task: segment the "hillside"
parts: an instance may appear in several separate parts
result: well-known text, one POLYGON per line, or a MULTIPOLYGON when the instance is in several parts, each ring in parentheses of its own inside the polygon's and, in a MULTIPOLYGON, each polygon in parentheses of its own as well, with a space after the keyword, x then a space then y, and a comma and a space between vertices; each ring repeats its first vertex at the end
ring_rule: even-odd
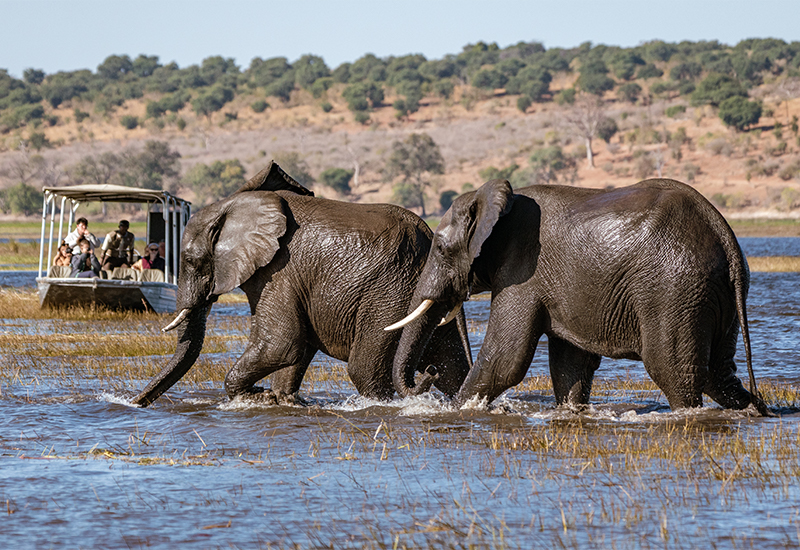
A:
MULTIPOLYGON (((491 167, 501 170, 517 165, 516 183, 540 182, 547 178, 571 185, 593 187, 622 186, 659 174, 691 183, 730 217, 800 218, 800 144, 796 122, 800 114, 800 79, 784 58, 748 81, 746 95, 761 107, 761 116, 741 132, 726 126, 718 115, 718 106, 697 100, 697 91, 714 72, 702 71, 693 76, 690 93, 675 69, 686 63, 685 57, 650 63, 661 75, 627 80, 613 72, 611 89, 586 91, 586 67, 593 61, 578 52, 561 71, 551 70, 546 90, 522 112, 513 79, 505 81, 505 87, 479 86, 484 72, 495 70, 504 60, 479 65, 480 69, 471 73, 471 86, 451 75, 452 86, 446 95, 433 93, 432 83, 420 89, 413 109, 404 112, 398 107, 412 95, 400 81, 396 86, 382 85, 382 98, 363 110, 353 109, 352 84, 336 82, 328 76, 323 90, 296 85, 282 98, 264 95, 271 89, 239 85, 218 110, 202 112, 192 100, 209 95, 216 85, 193 92, 177 108, 154 115, 154 106, 177 95, 148 90, 109 109, 96 108, 101 99, 76 96, 55 105, 43 100, 42 123, 21 124, 0 136, 0 187, 9 188, 24 178, 23 164, 38 164, 39 174, 28 173, 31 185, 77 183, 71 167, 90 155, 141 149, 150 140, 163 141, 180 154, 180 175, 185 175, 195 165, 237 158, 250 176, 270 160, 293 152, 315 180, 327 168, 359 169, 348 200, 364 202, 392 201, 392 184, 383 174, 393 144, 413 133, 426 133, 437 143, 445 163, 445 174, 431 175, 426 204, 428 212, 437 212, 439 195, 444 191, 462 192, 467 184, 478 187, 491 167), (606 142, 596 136, 592 141, 594 167, 588 167, 583 139, 573 122, 582 99, 599 97, 602 119, 613 121, 617 131, 606 142), (560 168, 550 161, 545 172, 535 170, 532 156, 542 151, 559 156, 560 168), (136 118, 136 128, 126 129, 122 123, 136 118), (261 101, 269 104, 260 113, 254 105, 261 101), (631 98, 631 83, 639 88, 631 98), (578 96, 575 104, 563 99, 578 96)), ((178 178, 170 185, 191 199, 194 191, 178 178)), ((318 183, 313 186, 318 195, 341 198, 333 190, 318 183)), ((596 59, 610 56, 605 49, 596 59)))

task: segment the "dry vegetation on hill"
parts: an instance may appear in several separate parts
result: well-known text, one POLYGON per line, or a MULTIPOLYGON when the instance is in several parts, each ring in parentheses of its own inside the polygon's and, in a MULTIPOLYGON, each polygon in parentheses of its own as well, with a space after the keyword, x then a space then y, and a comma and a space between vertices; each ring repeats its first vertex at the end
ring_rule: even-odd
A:
MULTIPOLYGON (((566 167, 555 173, 560 183, 591 187, 624 186, 658 174, 690 183, 732 217, 800 218, 800 139, 796 130, 800 111, 800 78, 785 70, 764 71, 746 92, 764 105, 760 119, 743 132, 728 128, 718 116, 716 107, 690 100, 690 96, 673 91, 653 93, 655 84, 668 82, 667 76, 636 79, 640 90, 633 99, 622 97, 626 79, 617 77, 616 88, 593 96, 579 91, 577 104, 559 101, 562 91, 581 89, 581 58, 575 57, 566 71, 554 72, 546 95, 522 112, 517 103, 522 94, 509 94, 505 88, 488 89, 471 86, 458 77, 448 98, 434 93, 423 93, 416 111, 400 117, 396 101, 408 98, 389 85, 379 106, 369 110, 367 123, 357 122, 359 112, 348 109, 347 84, 328 80, 327 89, 314 93, 297 85, 285 101, 267 96, 269 106, 259 113, 252 106, 265 97, 262 88, 239 86, 235 95, 217 111, 202 114, 188 101, 176 112, 148 118, 148 105, 168 94, 145 90, 142 97, 125 100, 120 106, 98 113, 92 102, 76 97, 54 107, 44 102, 44 118, 58 122, 52 126, 31 123, 0 135, 0 188, 19 182, 20 166, 36 155, 45 169, 39 176, 42 184, 71 184, 69 168, 89 155, 142 149, 148 140, 163 141, 180 154, 180 172, 184 177, 195 165, 237 159, 250 176, 272 159, 294 153, 315 180, 327 168, 359 169, 348 200, 383 203, 392 200, 392 184, 383 174, 393 144, 413 133, 427 133, 437 143, 445 162, 445 174, 429 176, 427 212, 437 212, 442 191, 458 192, 483 183, 489 167, 501 170, 517 165, 520 173, 532 165, 531 156, 538 151, 560 147, 566 167), (613 120, 618 130, 607 140, 593 138, 594 167, 587 166, 585 142, 572 122, 581 96, 602 98, 602 118, 613 120), (47 145, 36 152, 30 145, 34 134, 47 145), (136 118, 136 128, 126 129, 121 122, 136 118), (75 120, 79 111, 85 119, 75 120)), ((330 188, 317 183, 313 186, 317 195, 343 198, 330 188)), ((656 63, 666 76, 678 61, 656 63)), ((193 190, 184 182, 181 194, 193 198, 193 190)))

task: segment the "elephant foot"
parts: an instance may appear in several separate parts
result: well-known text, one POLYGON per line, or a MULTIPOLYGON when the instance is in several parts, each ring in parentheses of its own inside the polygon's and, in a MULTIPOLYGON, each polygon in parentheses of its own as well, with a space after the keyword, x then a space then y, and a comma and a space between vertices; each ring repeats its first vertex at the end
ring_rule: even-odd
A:
POLYGON ((278 405, 287 406, 306 407, 310 404, 297 393, 285 393, 281 391, 278 391, 274 393, 278 405))
POLYGON ((279 400, 275 393, 270 389, 259 387, 254 387, 246 391, 235 396, 233 396, 243 401, 267 405, 279 405, 279 400))
POLYGON ((758 396, 753 399, 753 400, 749 408, 754 408, 758 415, 764 417, 776 417, 778 416, 769 409, 763 399, 758 396))

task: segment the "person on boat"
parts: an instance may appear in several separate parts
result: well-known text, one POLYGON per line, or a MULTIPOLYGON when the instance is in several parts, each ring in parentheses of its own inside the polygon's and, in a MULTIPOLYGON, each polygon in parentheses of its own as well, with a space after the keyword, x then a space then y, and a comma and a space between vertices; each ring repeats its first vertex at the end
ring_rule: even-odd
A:
POLYGON ((159 245, 152 241, 148 246, 145 256, 132 265, 133 268, 141 271, 145 269, 158 269, 163 272, 165 269, 165 263, 164 258, 160 256, 159 245))
POLYGON ((111 271, 117 267, 130 267, 133 263, 134 244, 135 238, 134 234, 128 231, 129 223, 127 220, 121 220, 117 230, 109 232, 106 236, 102 245, 103 255, 103 261, 102 270, 111 271))
POLYGON ((86 238, 90 245, 91 252, 94 252, 95 248, 100 247, 101 244, 95 235, 88 231, 88 220, 84 217, 80 217, 77 221, 76 229, 68 234, 65 239, 66 244, 71 248, 72 254, 73 256, 81 254, 78 242, 80 238, 86 238))
POLYGON ((71 261, 73 256, 71 247, 62 241, 57 253, 53 260, 53 266, 71 266, 71 261))
POLYGON ((96 278, 100 277, 100 271, 101 267, 95 255, 90 249, 90 242, 86 239, 82 237, 79 241, 80 254, 72 257, 72 270, 71 277, 80 278, 96 278))

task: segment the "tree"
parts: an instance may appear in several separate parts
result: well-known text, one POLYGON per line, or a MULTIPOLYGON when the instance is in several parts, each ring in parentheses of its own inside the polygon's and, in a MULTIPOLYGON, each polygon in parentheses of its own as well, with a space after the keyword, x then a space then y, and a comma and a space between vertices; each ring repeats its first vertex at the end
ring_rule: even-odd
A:
POLYGON ((4 197, 5 206, 12 214, 21 214, 28 216, 36 212, 42 208, 43 197, 42 193, 32 186, 23 182, 21 182, 16 185, 5 190, 4 197))
POLYGON ((617 94, 619 98, 630 103, 636 103, 642 91, 642 89, 640 85, 634 82, 630 82, 623 85, 617 90, 617 94))
POLYGON ((602 121, 606 118, 602 100, 598 97, 586 94, 583 94, 577 98, 571 110, 566 116, 567 121, 585 141, 587 159, 587 163, 590 168, 594 167, 592 147, 592 140, 597 134, 602 121))
POLYGON ((76 183, 88 183, 101 185, 110 183, 116 176, 121 168, 123 158, 111 152, 106 152, 97 157, 89 155, 85 157, 68 169, 70 178, 76 183))
POLYGON ((691 95, 691 104, 696 105, 710 104, 715 107, 720 105, 724 100, 735 96, 748 97, 747 90, 737 80, 730 76, 722 74, 711 74, 699 83, 691 95))
POLYGON ((211 114, 218 111, 227 103, 233 99, 234 93, 232 89, 219 85, 215 85, 208 90, 201 93, 192 102, 192 107, 197 114, 206 116, 210 120, 211 114))
POLYGON ((351 191, 350 182, 354 174, 354 170, 348 170, 340 168, 328 168, 320 174, 320 182, 343 195, 348 195, 351 191))
POLYGON ((610 143, 611 138, 618 132, 618 127, 614 119, 608 117, 604 117, 600 122, 597 129, 597 135, 607 143, 610 143))
POLYGON ((615 84, 614 80, 601 73, 581 73, 576 83, 579 88, 585 92, 597 95, 602 95, 605 91, 612 90, 615 84))
POLYGON ((421 208, 421 216, 426 217, 425 203, 425 189, 429 184, 425 174, 443 174, 445 166, 444 160, 438 146, 428 134, 412 134, 403 142, 395 141, 392 146, 392 150, 385 169, 385 175, 391 179, 402 177, 401 186, 395 186, 395 195, 401 204, 408 207, 417 206, 421 208))
POLYGON ((458 192, 452 190, 448 190, 441 193, 439 200, 441 211, 444 212, 448 210, 451 206, 454 199, 458 196, 458 192))
POLYGON ((246 182, 244 168, 238 158, 224 161, 216 161, 209 165, 201 163, 192 167, 182 181, 193 189, 197 196, 198 203, 202 205, 228 197, 241 187, 246 182))
POLYGON ((123 185, 151 189, 173 189, 173 184, 177 182, 180 171, 180 153, 170 148, 168 142, 152 141, 146 141, 144 150, 138 153, 132 150, 123 152, 121 156, 122 164, 116 179, 123 185))
POLYGON ((743 131, 748 127, 758 122, 762 113, 762 104, 756 101, 752 101, 740 96, 736 96, 723 100, 719 107, 718 115, 725 125, 733 127, 738 131, 743 131))
POLYGON ((295 74, 295 82, 301 87, 308 90, 316 80, 320 78, 329 77, 331 73, 329 69, 322 58, 314 55, 304 55, 292 64, 295 74))
POLYGON ((43 70, 31 68, 28 68, 23 71, 23 77, 24 81, 30 84, 37 85, 41 84, 44 80, 46 75, 43 70))
POLYGON ((115 80, 128 73, 133 72, 133 65, 128 55, 117 56, 119 55, 110 55, 97 68, 97 73, 102 77, 108 79, 115 80))
POLYGON ((145 78, 150 76, 161 66, 158 56, 147 56, 141 53, 132 63, 132 72, 141 78, 145 78))

